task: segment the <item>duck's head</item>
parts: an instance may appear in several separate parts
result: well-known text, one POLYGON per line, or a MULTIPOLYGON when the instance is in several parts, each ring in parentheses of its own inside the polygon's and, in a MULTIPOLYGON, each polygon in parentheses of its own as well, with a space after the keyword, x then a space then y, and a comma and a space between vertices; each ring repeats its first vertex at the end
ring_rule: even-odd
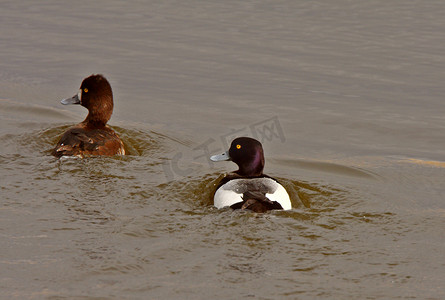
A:
POLYGON ((98 126, 105 126, 108 121, 111 117, 113 110, 113 98, 111 86, 108 81, 104 76, 99 74, 95 75, 93 74, 83 80, 78 93, 73 97, 61 100, 61 103, 65 105, 74 104, 79 104, 88 109, 89 113, 84 122, 98 126))
POLYGON ((259 176, 263 174, 264 164, 265 164, 263 148, 260 142, 252 138, 246 137, 239 137, 232 141, 231 145, 229 150, 224 153, 220 155, 216 155, 209 157, 213 161, 217 161, 230 160, 237 164, 240 169, 234 172, 242 176, 252 177, 259 176))

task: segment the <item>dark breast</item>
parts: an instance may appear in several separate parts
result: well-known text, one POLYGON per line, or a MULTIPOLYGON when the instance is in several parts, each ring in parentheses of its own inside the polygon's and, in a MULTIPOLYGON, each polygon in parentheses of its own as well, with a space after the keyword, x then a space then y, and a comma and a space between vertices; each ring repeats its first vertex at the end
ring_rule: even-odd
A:
POLYGON ((81 157, 95 155, 101 155, 110 156, 118 154, 124 155, 125 152, 123 143, 116 133, 109 127, 104 127, 100 129, 87 129, 79 125, 68 129, 63 135, 55 148, 53 150, 51 154, 57 157, 66 156, 79 156, 81 157))

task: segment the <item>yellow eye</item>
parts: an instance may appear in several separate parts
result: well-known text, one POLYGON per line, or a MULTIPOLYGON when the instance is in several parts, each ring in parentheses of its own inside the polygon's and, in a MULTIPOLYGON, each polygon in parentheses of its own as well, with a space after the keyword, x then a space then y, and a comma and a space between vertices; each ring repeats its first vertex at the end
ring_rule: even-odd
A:
POLYGON ((241 149, 241 145, 237 144, 236 147, 237 149, 241 149))
POLYGON ((88 91, 88 89, 86 88, 84 88, 84 92, 87 93, 88 91))

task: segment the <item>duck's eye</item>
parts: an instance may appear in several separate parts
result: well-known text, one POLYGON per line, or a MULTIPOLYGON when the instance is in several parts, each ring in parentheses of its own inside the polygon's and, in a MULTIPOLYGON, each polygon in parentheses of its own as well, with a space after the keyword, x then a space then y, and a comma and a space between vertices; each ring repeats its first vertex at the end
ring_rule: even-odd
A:
POLYGON ((86 88, 84 88, 84 92, 87 93, 88 91, 88 89, 86 88))
POLYGON ((237 144, 236 147, 236 149, 241 149, 241 145, 237 144))

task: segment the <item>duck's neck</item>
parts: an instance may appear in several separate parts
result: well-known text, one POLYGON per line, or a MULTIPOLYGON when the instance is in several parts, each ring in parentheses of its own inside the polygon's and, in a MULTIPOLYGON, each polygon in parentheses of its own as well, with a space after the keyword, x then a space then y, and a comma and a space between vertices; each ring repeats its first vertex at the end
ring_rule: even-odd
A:
POLYGON ((242 176, 251 177, 258 177, 262 175, 263 175, 264 163, 264 156, 261 152, 257 152, 253 158, 253 159, 244 163, 242 163, 238 164, 239 168, 240 169, 234 173, 236 173, 242 176))
POLYGON ((89 113, 85 120, 81 123, 83 123, 88 127, 94 128, 98 128, 105 127, 107 123, 108 120, 103 120, 103 118, 99 116, 89 113))
POLYGON ((111 117, 113 109, 113 102, 112 97, 107 97, 107 99, 100 99, 103 101, 96 101, 92 103, 100 103, 100 105, 95 105, 91 107, 88 107, 88 114, 86 118, 83 123, 90 127, 105 127, 107 123, 111 117))

